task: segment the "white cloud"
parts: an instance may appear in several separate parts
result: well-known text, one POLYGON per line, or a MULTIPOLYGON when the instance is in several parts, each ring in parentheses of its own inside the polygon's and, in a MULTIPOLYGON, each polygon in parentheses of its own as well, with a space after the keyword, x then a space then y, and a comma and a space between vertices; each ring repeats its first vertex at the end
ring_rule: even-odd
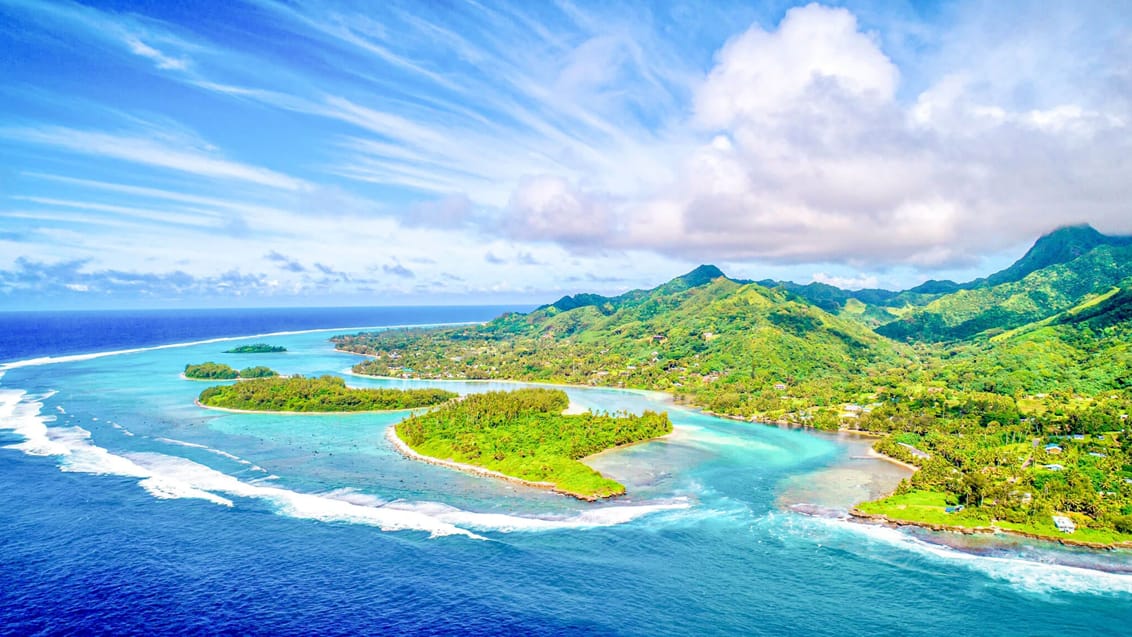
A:
POLYGON ((976 69, 958 68, 910 99, 898 99, 898 69, 873 37, 861 31, 850 11, 813 5, 790 10, 774 31, 755 26, 725 44, 696 96, 693 123, 710 136, 683 157, 670 184, 616 208, 617 216, 604 225, 625 229, 605 243, 620 248, 647 248, 692 259, 755 260, 780 263, 842 263, 866 269, 908 265, 923 269, 971 264, 979 255, 1008 247, 1057 226, 1086 219, 1109 231, 1132 231, 1125 203, 1132 198, 1132 182, 1126 178, 1126 151, 1132 139, 1128 115, 1109 103, 1109 111, 1077 102, 1078 94, 1046 107, 1020 109, 1007 102, 989 101, 976 69))
POLYGON ((608 196, 584 190, 560 177, 545 175, 524 177, 512 195, 505 214, 504 230, 516 239, 533 240, 552 240, 581 247, 593 241, 607 242, 614 230, 612 206, 608 196))
POLYGON ((244 181, 266 186, 296 191, 310 187, 302 180, 267 169, 221 158, 207 148, 194 149, 185 145, 185 139, 177 143, 166 143, 150 137, 85 130, 49 125, 50 126, 0 128, 0 137, 27 143, 43 145, 79 154, 91 155, 159 167, 200 176, 244 181))
POLYGON ((879 286, 878 277, 869 275, 855 276, 843 276, 829 275, 823 272, 817 272, 812 275, 813 282, 823 283, 844 289, 858 290, 859 289, 874 289, 879 286))
POLYGON ((698 123, 710 128, 729 128, 754 119, 790 115, 824 93, 842 93, 851 97, 879 103, 892 98, 899 75, 896 67, 879 49, 874 39, 859 31, 855 16, 846 9, 832 9, 812 4, 805 7, 790 9, 776 30, 768 32, 756 25, 729 41, 717 55, 717 63, 697 93, 695 106, 698 123))
POLYGON ((168 70, 185 70, 188 66, 188 62, 183 58, 173 58, 146 44, 136 37, 131 35, 124 36, 124 42, 131 52, 154 61, 159 69, 168 70))

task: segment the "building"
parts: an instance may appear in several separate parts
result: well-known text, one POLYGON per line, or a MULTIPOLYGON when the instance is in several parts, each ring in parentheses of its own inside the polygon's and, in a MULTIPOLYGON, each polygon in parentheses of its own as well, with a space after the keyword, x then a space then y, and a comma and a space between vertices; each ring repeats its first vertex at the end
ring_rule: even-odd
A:
POLYGON ((1064 533, 1070 534, 1076 531, 1075 523, 1069 518, 1065 516, 1055 515, 1051 517, 1058 530, 1064 533))

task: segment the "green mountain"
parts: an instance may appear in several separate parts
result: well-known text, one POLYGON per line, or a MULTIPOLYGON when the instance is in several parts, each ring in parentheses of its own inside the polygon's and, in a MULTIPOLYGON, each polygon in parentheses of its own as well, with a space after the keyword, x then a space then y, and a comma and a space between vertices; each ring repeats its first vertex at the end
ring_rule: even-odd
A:
POLYGON ((894 339, 936 342, 965 340, 1019 327, 1028 323, 1039 321, 1078 305, 1092 295, 1103 294, 1132 275, 1132 242, 1113 242, 1099 245, 1075 258, 1034 270, 1017 280, 1008 280, 1025 270, 1028 266, 1003 270, 1012 274, 1002 276, 1005 282, 997 284, 988 283, 941 296, 923 306, 907 312, 901 318, 876 328, 878 333, 894 339))
POLYGON ((334 337, 338 349, 368 355, 352 369, 359 374, 413 378, 520 380, 665 390, 679 400, 728 416, 830 429, 845 428, 879 434, 876 450, 921 467, 892 497, 861 507, 868 512, 904 522, 1000 528, 1065 540, 1050 519, 1069 514, 1078 526, 1074 539, 1109 546, 1132 541, 1132 434, 1125 431, 1132 404, 1132 242, 1078 226, 1046 235, 1016 264, 992 276, 963 285, 938 281, 898 293, 871 290, 850 292, 824 285, 764 284, 732 280, 712 266, 704 266, 650 290, 634 290, 615 297, 587 294, 570 296, 526 314, 510 313, 483 325, 421 330, 393 330, 334 337), (967 507, 960 517, 946 508, 957 503, 967 507))
POLYGON ((1132 242, 1132 237, 1104 235, 1087 224, 1060 228, 1038 239, 1026 254, 1008 268, 986 277, 963 283, 946 280, 930 280, 912 288, 899 292, 880 289, 846 290, 822 283, 799 284, 782 281, 760 281, 763 285, 785 289, 834 314, 857 321, 887 336, 901 340, 949 341, 970 338, 986 330, 1009 329, 1056 313, 1077 303, 1083 295, 1108 288, 1130 274, 1120 263, 1111 268, 1102 263, 1107 256, 1123 257, 1132 242), (1105 246, 1116 250, 1078 263, 1074 262, 1105 246), (1057 266, 1067 266, 1064 270, 1026 280, 1032 274, 1044 272, 1057 266), (1012 283, 1020 285, 1005 288, 999 287, 1012 283), (1020 296, 1031 296, 1029 303, 1020 296))
POLYGON ((1132 237, 1104 235, 1088 224, 1063 227, 1041 237, 1037 241, 1025 255, 1009 267, 987 277, 972 282, 962 287, 989 287, 1021 280, 1030 274, 1047 267, 1071 262, 1100 246, 1125 246, 1132 245, 1132 237))
POLYGON ((617 297, 573 296, 526 314, 510 313, 484 325, 425 332, 384 332, 335 338, 340 349, 378 356, 355 370, 376 375, 401 375, 407 367, 413 376, 465 378, 501 377, 539 381, 668 389, 720 412, 751 415, 762 412, 783 393, 773 387, 809 383, 831 387, 855 381, 867 365, 898 366, 908 362, 909 351, 854 321, 836 316, 785 290, 733 280, 712 266, 702 266, 649 291, 633 291, 617 297))
MULTIPOLYGON (((652 295, 670 294, 701 286, 720 278, 729 278, 715 265, 701 265, 688 273, 649 290, 633 290, 614 297, 608 297, 597 294, 585 293, 564 296, 554 303, 540 307, 536 311, 552 308, 562 311, 567 311, 581 307, 595 307, 607 315, 623 304, 639 301, 652 295)), ((728 279, 735 282, 746 283, 746 281, 728 279)))

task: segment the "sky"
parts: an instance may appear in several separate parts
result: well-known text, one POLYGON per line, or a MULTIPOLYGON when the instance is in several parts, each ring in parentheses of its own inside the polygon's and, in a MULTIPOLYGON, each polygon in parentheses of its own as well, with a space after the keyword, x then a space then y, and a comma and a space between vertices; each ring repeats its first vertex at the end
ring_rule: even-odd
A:
POLYGON ((0 309, 541 303, 571 292, 613 293, 656 285, 705 262, 735 277, 902 289, 930 279, 970 280, 1010 265, 1042 234, 1066 224, 1088 223, 1109 234, 1132 234, 1132 2, 852 2, 816 5, 781 2, 502 2, 447 0, 399 2, 147 1, 90 3, 0 0, 0 309))

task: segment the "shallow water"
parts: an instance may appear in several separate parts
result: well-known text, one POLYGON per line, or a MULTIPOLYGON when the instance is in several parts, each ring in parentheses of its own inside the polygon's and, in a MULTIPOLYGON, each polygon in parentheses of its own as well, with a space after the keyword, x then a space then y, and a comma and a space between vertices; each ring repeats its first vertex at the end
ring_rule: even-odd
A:
MULTIPOLYGON (((402 415, 306 416, 220 413, 196 408, 191 401, 205 385, 177 377, 185 363, 212 360, 308 375, 345 372, 357 357, 333 351, 328 332, 256 338, 8 368, 0 379, 0 532, 0 624, 6 633, 212 631, 268 633, 663 634, 1125 634, 1132 617, 1132 575, 1098 569, 1124 570, 1128 554, 1072 551, 1017 539, 961 551, 947 545, 949 536, 856 524, 838 518, 801 515, 788 507, 803 502, 830 509, 890 487, 904 470, 862 457, 865 442, 724 420, 672 406, 660 395, 602 389, 567 389, 573 402, 595 409, 669 409, 677 431, 666 439, 600 455, 591 464, 628 485, 628 497, 594 504, 407 460, 392 450, 383 432, 402 415), (229 355, 219 353, 235 344, 263 340, 288 347, 287 354, 229 355)), ((433 383, 462 392, 512 387, 501 383, 433 383)), ((406 382, 347 377, 356 386, 402 386, 406 382)))

